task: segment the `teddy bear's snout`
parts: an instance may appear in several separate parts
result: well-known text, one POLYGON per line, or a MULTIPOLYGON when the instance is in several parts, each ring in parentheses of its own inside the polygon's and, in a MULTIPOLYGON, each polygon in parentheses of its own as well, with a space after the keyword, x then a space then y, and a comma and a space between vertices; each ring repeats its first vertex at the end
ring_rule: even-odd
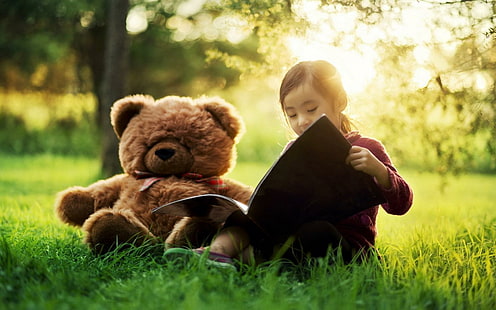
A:
POLYGON ((163 149, 159 149, 155 151, 155 155, 159 157, 161 159, 165 161, 169 159, 175 155, 175 150, 173 149, 165 148, 163 149))
POLYGON ((153 173, 166 175, 175 174, 180 174, 189 172, 194 162, 193 155, 187 147, 175 141, 167 140, 156 144, 148 151, 144 158, 145 170, 153 173))

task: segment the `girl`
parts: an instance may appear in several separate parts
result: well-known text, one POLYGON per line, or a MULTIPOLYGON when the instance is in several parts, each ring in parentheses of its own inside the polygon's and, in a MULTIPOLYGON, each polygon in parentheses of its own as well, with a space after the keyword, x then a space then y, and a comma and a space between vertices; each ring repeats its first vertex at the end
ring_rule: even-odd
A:
MULTIPOLYGON (((335 67, 324 60, 300 62, 289 70, 283 79, 280 89, 280 104, 287 121, 294 132, 299 135, 322 114, 326 115, 352 145, 345 162, 356 169, 372 176, 378 185, 387 201, 381 207, 388 213, 398 215, 405 214, 412 205, 413 195, 412 190, 395 169, 383 145, 377 140, 362 136, 356 131, 351 131, 351 122, 343 113, 347 105, 347 95, 342 85, 340 77, 335 67)), ((324 257, 330 248, 340 252, 344 260, 349 262, 356 253, 365 253, 374 246, 376 233, 376 218, 379 207, 375 206, 334 224, 318 219, 306 223, 297 229, 291 237, 294 243, 282 256, 299 263, 306 257, 324 257)), ((232 258, 241 259, 246 262, 249 257, 253 257, 253 248, 265 259, 272 257, 281 245, 258 245, 256 238, 250 238, 250 234, 241 227, 227 223, 226 227, 213 240, 208 250, 210 260, 219 264, 232 264, 232 258)), ((193 251, 200 254, 207 249, 201 248, 193 251)), ((166 252, 174 252, 178 249, 172 249, 166 252)))

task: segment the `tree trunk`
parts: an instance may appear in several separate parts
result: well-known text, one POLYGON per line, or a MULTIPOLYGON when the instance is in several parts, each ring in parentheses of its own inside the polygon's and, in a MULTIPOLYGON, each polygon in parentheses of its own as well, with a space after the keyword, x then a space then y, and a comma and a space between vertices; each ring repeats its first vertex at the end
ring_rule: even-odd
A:
POLYGON ((126 19, 129 8, 129 0, 107 0, 107 29, 105 42, 104 65, 104 73, 101 88, 101 103, 103 115, 107 115, 107 117, 100 117, 101 121, 102 142, 101 169, 103 176, 107 177, 122 172, 118 156, 118 140, 111 126, 109 116, 111 107, 114 102, 125 95, 128 55, 128 40, 126 28, 126 19))

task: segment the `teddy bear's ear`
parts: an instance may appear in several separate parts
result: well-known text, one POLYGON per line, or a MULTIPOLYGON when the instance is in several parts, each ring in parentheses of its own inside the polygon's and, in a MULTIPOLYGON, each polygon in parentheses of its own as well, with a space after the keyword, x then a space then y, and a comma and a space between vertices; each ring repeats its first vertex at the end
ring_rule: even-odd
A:
POLYGON ((123 133, 131 119, 135 116, 139 114, 142 108, 149 102, 154 102, 154 100, 151 96, 139 95, 135 95, 133 96, 128 96, 118 100, 112 106, 110 115, 111 119, 111 123, 118 138, 120 139, 123 133))
POLYGON ((219 125, 227 132, 228 136, 235 140, 244 132, 244 124, 241 118, 233 106, 222 99, 223 98, 215 97, 213 98, 201 98, 197 100, 197 103, 210 113, 219 125))

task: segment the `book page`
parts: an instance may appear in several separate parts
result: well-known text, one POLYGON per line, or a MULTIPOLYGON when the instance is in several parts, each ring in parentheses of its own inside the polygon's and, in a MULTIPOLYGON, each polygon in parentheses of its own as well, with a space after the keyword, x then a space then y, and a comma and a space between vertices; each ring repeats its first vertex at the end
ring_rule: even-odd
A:
POLYGON ((226 217, 235 210, 239 209, 247 214, 248 206, 238 201, 226 196, 215 194, 204 194, 185 198, 180 200, 174 201, 156 208, 152 210, 152 213, 161 214, 165 214, 177 216, 193 216, 215 218, 224 218, 226 217))

